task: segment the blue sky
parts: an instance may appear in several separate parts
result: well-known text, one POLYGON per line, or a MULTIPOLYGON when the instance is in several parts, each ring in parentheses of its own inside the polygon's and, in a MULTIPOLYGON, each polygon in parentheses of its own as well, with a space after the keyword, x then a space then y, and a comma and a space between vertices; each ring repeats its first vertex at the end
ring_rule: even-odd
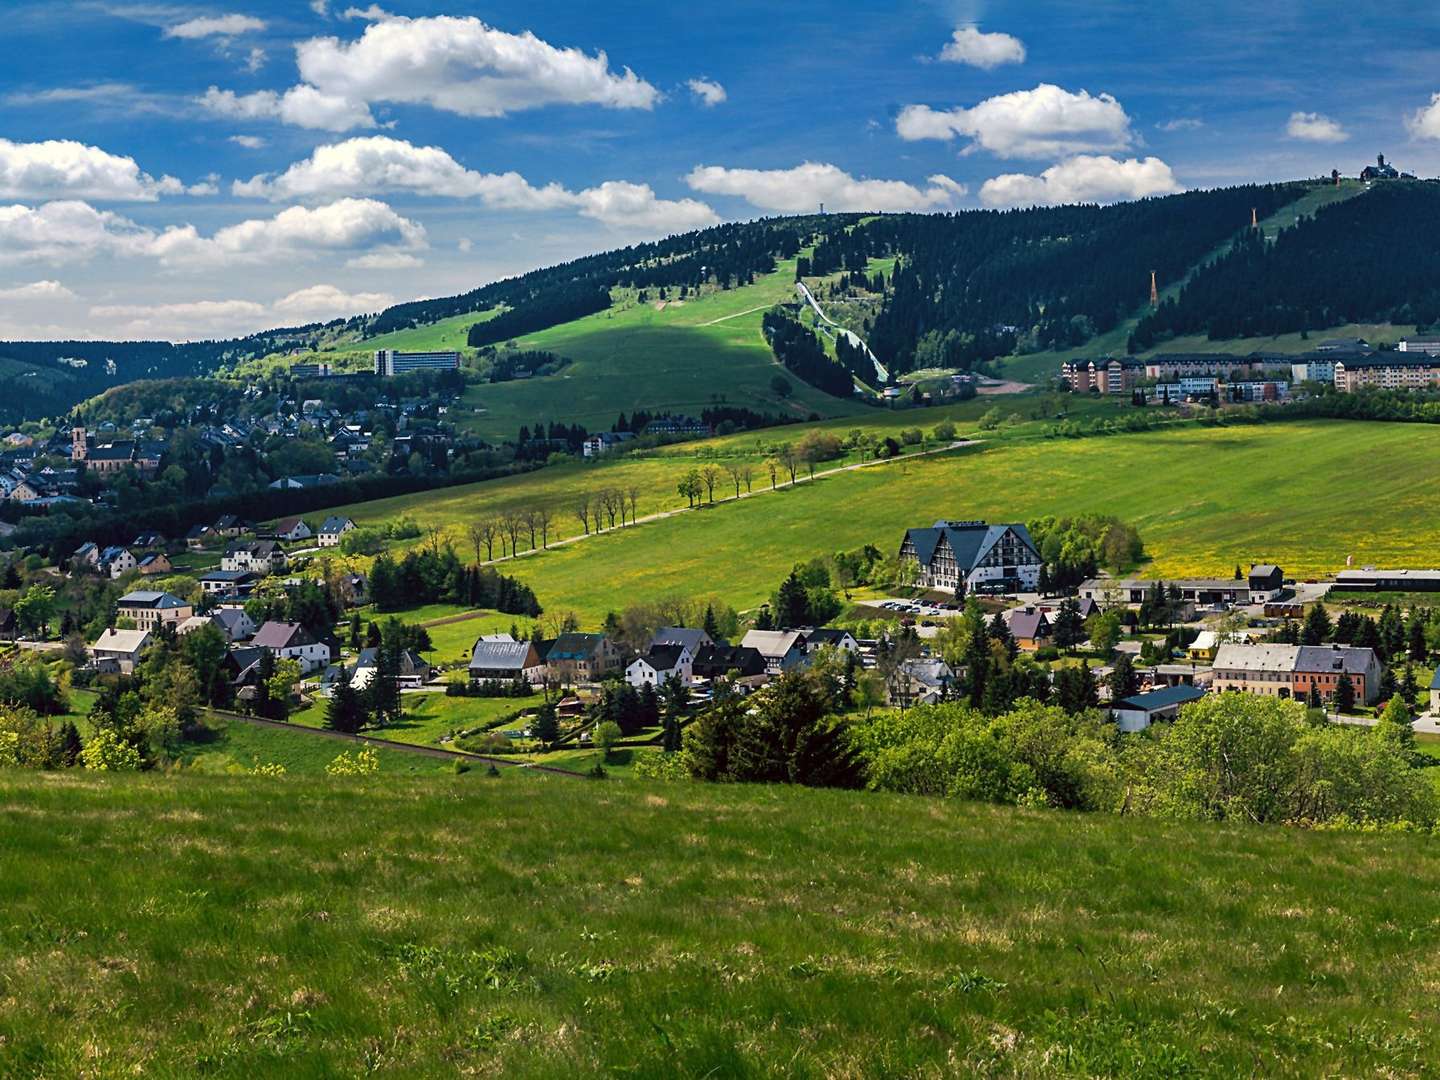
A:
POLYGON ((1440 173, 1440 9, 1423 4, 1283 3, 736 3, 437 3, 397 0, 360 11, 343 0, 8 2, 4 5, 7 65, 0 77, 0 337, 219 336, 362 311, 400 300, 460 291, 511 272, 703 224, 814 208, 946 210, 1124 198, 1233 183, 1356 171, 1379 151, 1421 176, 1440 173))

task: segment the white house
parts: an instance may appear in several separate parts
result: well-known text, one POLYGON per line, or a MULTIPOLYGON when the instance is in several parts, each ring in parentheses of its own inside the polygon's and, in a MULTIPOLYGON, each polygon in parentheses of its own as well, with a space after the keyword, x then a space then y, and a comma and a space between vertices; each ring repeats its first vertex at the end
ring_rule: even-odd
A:
POLYGON ((330 516, 325 519, 317 534, 317 543, 321 548, 338 546, 342 536, 346 533, 356 528, 355 523, 347 517, 330 516))
POLYGON ((90 654, 97 664, 108 662, 115 664, 122 674, 131 674, 144 651, 151 645, 153 639, 151 633, 145 630, 118 630, 108 627, 90 647, 90 654))
POLYGON ((1146 729, 1154 722, 1174 719, 1183 706, 1204 697, 1204 692, 1194 686, 1182 684, 1158 689, 1126 698, 1112 704, 1109 713, 1121 732, 1134 733, 1146 729))
POLYGON ((329 665, 332 651, 327 643, 317 641, 301 624, 272 621, 265 623, 255 634, 251 643, 252 647, 269 649, 278 659, 296 659, 300 664, 302 675, 329 665))
POLYGON ((688 648, 682 645, 659 645, 652 647, 648 653, 636 659, 626 668, 625 677, 629 684, 638 688, 647 685, 658 688, 673 678, 677 678, 683 686, 689 686, 692 678, 693 656, 688 648))
POLYGON ((122 546, 113 546, 105 549, 100 554, 96 565, 100 572, 106 574, 112 579, 116 579, 136 568, 138 564, 136 557, 126 548, 122 546))
POLYGON ((634 434, 627 432, 602 432, 589 437, 582 443, 582 453, 584 457, 589 458, 603 456, 622 443, 634 439, 634 434))
POLYGON ((221 568, 225 571, 237 572, 241 571, 261 575, 284 570, 287 562, 285 552, 273 541, 234 542, 228 545, 222 557, 221 568))
POLYGON ((294 541, 308 539, 314 534, 302 517, 295 516, 282 519, 275 524, 274 534, 279 540, 294 541))

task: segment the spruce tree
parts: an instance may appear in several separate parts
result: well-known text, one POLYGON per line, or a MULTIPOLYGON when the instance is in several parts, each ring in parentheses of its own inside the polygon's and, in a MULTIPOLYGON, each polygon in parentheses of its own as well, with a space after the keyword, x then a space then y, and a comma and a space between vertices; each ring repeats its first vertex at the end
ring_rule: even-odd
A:
POLYGON ((559 724, 556 709, 552 703, 546 702, 540 708, 533 729, 534 736, 542 743, 547 746, 554 743, 559 738, 559 724))
POLYGON ((1342 672, 1337 684, 1334 699, 1335 708, 1338 713, 1345 714, 1352 712, 1356 702, 1356 692, 1354 684, 1347 673, 1342 672))
POLYGON ((359 696, 348 679, 343 676, 333 689, 327 706, 325 720, 326 728, 345 733, 355 733, 363 728, 366 718, 359 696))
POLYGON ((79 763, 80 755, 83 745, 78 729, 74 723, 67 719, 58 731, 58 760, 61 767, 74 767, 79 763))
POLYGON ((1323 604, 1316 603, 1307 614, 1301 634, 1301 645, 1314 646, 1323 644, 1331 639, 1333 628, 1331 620, 1323 604))

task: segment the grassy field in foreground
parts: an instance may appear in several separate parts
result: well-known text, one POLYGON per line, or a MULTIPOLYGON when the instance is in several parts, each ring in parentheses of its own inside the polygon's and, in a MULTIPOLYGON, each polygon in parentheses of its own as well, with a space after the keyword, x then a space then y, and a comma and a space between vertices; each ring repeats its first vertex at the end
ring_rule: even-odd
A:
POLYGON ((771 495, 678 516, 509 563, 507 571, 530 583, 550 611, 574 610, 593 624, 625 603, 664 596, 722 593, 739 609, 760 603, 798 561, 871 542, 887 552, 898 547, 904 528, 929 524, 939 517, 1021 522, 1045 514, 1113 514, 1137 525, 1153 561, 1144 571, 1165 576, 1228 575, 1235 564, 1276 560, 1291 574, 1311 576, 1342 569, 1349 554, 1357 565, 1431 566, 1440 540, 1440 497, 1421 481, 1440 454, 1440 429, 1415 425, 1315 421, 1215 429, 1192 427, 1142 434, 1073 440, 1020 440, 841 474, 771 495))
POLYGON ((1419 836, 1331 834, 1002 809, 868 794, 543 778, 507 783, 94 776, 0 773, 7 822, 0 844, 0 1074, 8 1076, 418 1077, 467 1075, 792 1076, 1002 1075, 1047 1076, 1428 1075, 1438 1067, 1434 894, 1440 883, 1440 846, 1419 836))

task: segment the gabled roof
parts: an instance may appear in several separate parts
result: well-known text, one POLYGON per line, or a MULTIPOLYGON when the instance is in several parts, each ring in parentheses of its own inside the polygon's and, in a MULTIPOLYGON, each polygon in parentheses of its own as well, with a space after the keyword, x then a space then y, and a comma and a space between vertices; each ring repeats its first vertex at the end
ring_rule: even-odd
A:
POLYGON ((661 645, 681 645, 687 647, 693 655, 709 638, 704 629, 680 627, 661 627, 654 634, 651 641, 651 649, 661 645))
POLYGON ((1036 608, 1018 608, 1007 611, 1003 617, 1012 635, 1016 638, 1033 639, 1049 630, 1050 623, 1046 613, 1036 608))
POLYGON ((642 662, 658 672, 667 671, 673 671, 680 663, 687 650, 686 646, 675 644, 666 644, 652 647, 646 655, 638 659, 637 663, 642 662))
POLYGON ((167 592, 148 590, 137 590, 126 594, 119 599, 118 605, 124 607, 138 607, 159 610, 168 610, 189 606, 185 601, 167 592))
POLYGON ((301 624, 273 621, 268 621, 257 631, 252 640, 252 646, 277 650, 319 644, 316 640, 301 624))
POLYGON ((1257 564, 1252 566, 1249 572, 1249 577, 1255 577, 1268 578, 1281 573, 1281 568, 1274 564, 1257 564))
POLYGON ((1150 712, 1199 700, 1205 696, 1205 692, 1191 685, 1182 684, 1155 690, 1145 693, 1131 696, 1114 703, 1112 708, 1150 712))
POLYGON ((237 627, 241 626, 250 617, 240 608, 218 608, 211 612, 210 619, 219 624, 229 633, 233 633, 237 627))
POLYGON ((353 521, 347 517, 330 516, 325 519, 319 530, 320 533, 334 533, 339 532, 347 526, 354 526, 353 521))
POLYGON ((302 516, 290 516, 277 521, 275 528, 277 533, 285 533, 305 524, 302 516))
POLYGON ((693 660, 693 670, 703 677, 722 675, 733 670, 744 676, 762 674, 766 667, 765 658, 759 651, 751 647, 710 644, 701 647, 693 660))
POLYGON ((967 574, 976 567, 1007 532, 1012 532, 1039 558, 1038 553, 1025 525, 1019 523, 990 525, 983 522, 963 522, 939 520, 929 529, 908 529, 906 536, 914 545, 921 566, 929 566, 942 540, 947 543, 960 569, 967 574))
POLYGON ((1303 646, 1299 647, 1295 671, 1307 674, 1337 672, 1362 675, 1366 673, 1374 659, 1374 652, 1371 648, 1335 645, 1303 646))
POLYGON ((151 632, 142 630, 119 630, 112 628, 107 628, 94 643, 93 648, 97 650, 114 651, 129 653, 135 652, 144 647, 151 639, 151 632))
POLYGON ((1282 644, 1225 644, 1218 647, 1212 666, 1217 671, 1232 669, 1253 671, 1294 672, 1301 646, 1282 644))
POLYGON ((604 635, 596 633, 586 633, 573 632, 560 635, 551 646, 546 658, 548 662, 571 660, 576 661, 588 660, 600 647, 605 640, 604 635))
POLYGON ((208 581, 214 581, 230 583, 238 583, 255 579, 255 575, 252 571, 238 570, 211 570, 200 575, 199 579, 202 583, 208 581))
POLYGON ((806 640, 805 635, 798 631, 781 631, 749 630, 741 641, 742 646, 755 649, 767 657, 783 657, 795 648, 804 648, 806 640))
POLYGON ((807 641, 807 647, 826 645, 840 647, 846 639, 854 640, 853 636, 849 631, 837 628, 820 627, 804 631, 807 641))
POLYGON ((472 654, 469 664, 470 668, 489 670, 513 670, 518 673, 524 669, 531 655, 531 643, 525 642, 489 640, 483 637, 472 647, 472 654))

